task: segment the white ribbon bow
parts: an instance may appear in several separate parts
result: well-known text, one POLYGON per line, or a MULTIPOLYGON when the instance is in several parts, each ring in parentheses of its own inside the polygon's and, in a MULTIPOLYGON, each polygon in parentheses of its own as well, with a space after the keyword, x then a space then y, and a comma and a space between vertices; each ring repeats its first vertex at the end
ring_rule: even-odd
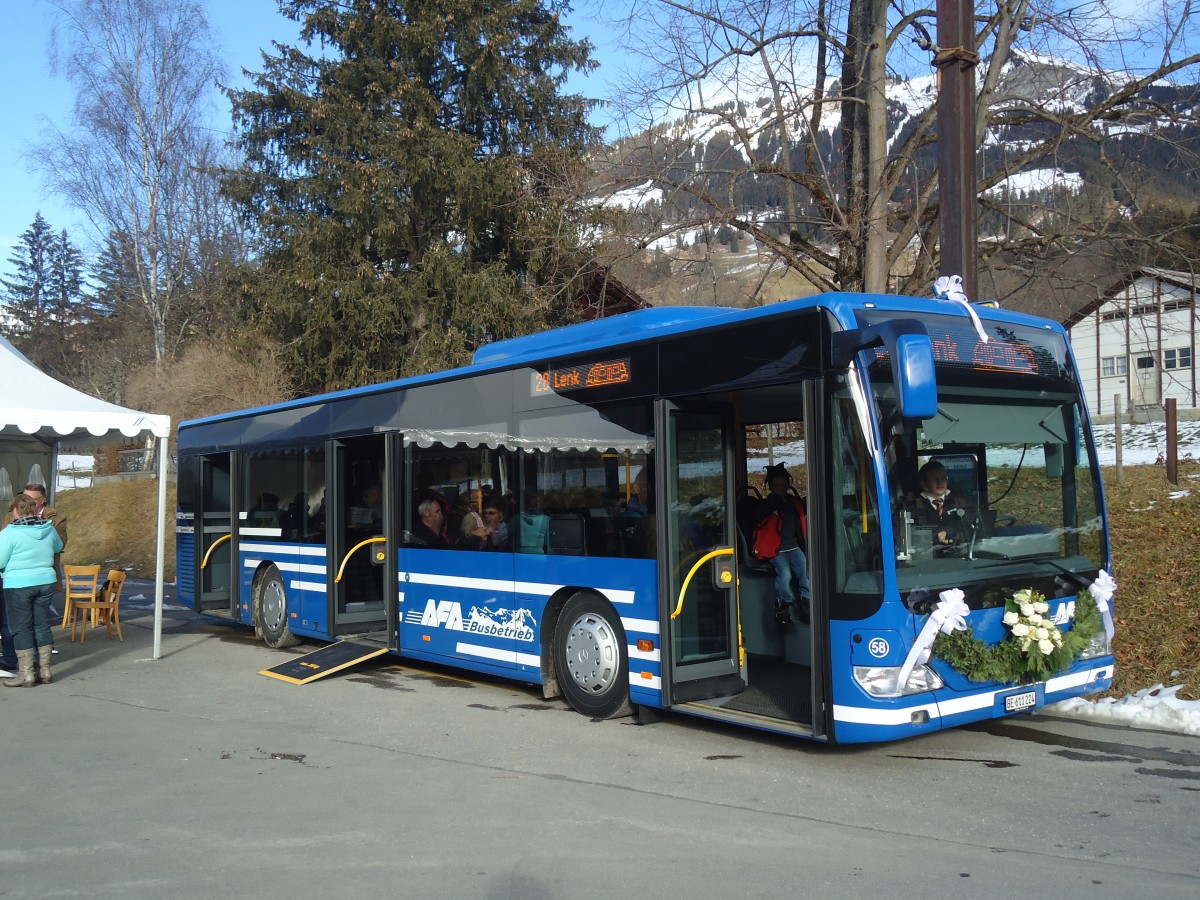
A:
POLYGON ((1111 643, 1115 631, 1112 616, 1110 602, 1116 590, 1116 582, 1106 570, 1099 570, 1097 577, 1088 589, 1095 601, 1102 618, 1107 639, 1111 643))
POLYGON ((939 602, 930 615, 909 652, 898 674, 896 685, 897 692, 903 690, 914 667, 928 663, 931 656, 933 644, 939 632, 950 634, 956 631, 967 629, 966 617, 971 612, 964 600, 964 592, 959 589, 949 589, 939 594, 939 602))
POLYGON ((977 314, 971 304, 963 289, 961 276, 957 275, 941 276, 935 281, 933 290, 935 298, 960 304, 965 309, 973 324, 982 342, 987 343, 988 337, 977 314))

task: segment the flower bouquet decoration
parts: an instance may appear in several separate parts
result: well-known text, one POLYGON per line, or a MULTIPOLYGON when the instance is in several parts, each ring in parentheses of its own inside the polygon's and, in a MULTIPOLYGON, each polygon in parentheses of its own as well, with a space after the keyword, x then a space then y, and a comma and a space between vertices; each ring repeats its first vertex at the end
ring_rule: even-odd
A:
POLYGON ((976 639, 972 629, 939 634, 934 643, 934 654, 948 663, 971 681, 1026 684, 1045 680, 1068 669, 1104 626, 1094 597, 1088 592, 1081 592, 1074 604, 1074 623, 1069 631, 1062 631, 1049 616, 1049 606, 1043 594, 1026 587, 1006 600, 1003 622, 1009 631, 998 644, 992 646, 976 639))

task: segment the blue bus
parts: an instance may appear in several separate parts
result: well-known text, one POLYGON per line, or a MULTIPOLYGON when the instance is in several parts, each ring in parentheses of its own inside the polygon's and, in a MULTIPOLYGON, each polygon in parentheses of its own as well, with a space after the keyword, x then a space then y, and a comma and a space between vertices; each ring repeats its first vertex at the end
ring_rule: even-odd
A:
POLYGON ((178 595, 191 609, 252 626, 269 647, 353 638, 405 657, 532 683, 592 718, 668 710, 831 743, 884 741, 1027 710, 1111 687, 1111 629, 1076 632, 1083 642, 1036 676, 974 669, 932 637, 953 632, 986 656, 1015 641, 1017 607, 1036 600, 1052 647, 1080 626, 1075 609, 1111 566, 1103 494, 1084 398, 1065 332, 1057 323, 1010 312, 913 297, 831 293, 755 308, 652 308, 486 345, 462 368, 185 422, 179 426, 178 595), (788 474, 807 579, 787 580, 767 554, 753 554, 767 517, 767 470, 788 474), (923 522, 921 474, 933 462, 959 498, 951 527, 923 522), (795 603, 779 607, 789 586, 795 603))

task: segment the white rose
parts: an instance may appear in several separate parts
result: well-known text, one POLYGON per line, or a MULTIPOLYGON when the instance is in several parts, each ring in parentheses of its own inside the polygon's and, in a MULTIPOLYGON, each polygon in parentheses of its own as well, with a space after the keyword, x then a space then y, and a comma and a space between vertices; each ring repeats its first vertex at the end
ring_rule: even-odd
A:
POLYGON ((1018 622, 1012 626, 1012 633, 1018 637, 1023 637, 1029 634, 1029 626, 1023 623, 1018 622))
POLYGON ((1048 655, 1054 650, 1054 645, 1052 641, 1048 639, 1043 639, 1038 642, 1039 648, 1043 654, 1048 655))
POLYGON ((1049 631, 1043 627, 1037 627, 1034 632, 1034 638, 1039 641, 1044 641, 1049 639, 1049 631))
POLYGON ((1016 612, 1010 611, 1005 613, 1003 617, 1003 623, 1010 626, 1016 624, 1020 618, 1016 612))
POLYGON ((1029 617, 1034 615, 1035 611, 1032 604, 1025 603, 1020 605, 1020 612, 1022 616, 1029 617))
POLYGON ((1044 614, 1048 612, 1049 608, 1049 604, 1045 602, 1035 602, 1033 605, 1034 609, 1037 613, 1044 614))

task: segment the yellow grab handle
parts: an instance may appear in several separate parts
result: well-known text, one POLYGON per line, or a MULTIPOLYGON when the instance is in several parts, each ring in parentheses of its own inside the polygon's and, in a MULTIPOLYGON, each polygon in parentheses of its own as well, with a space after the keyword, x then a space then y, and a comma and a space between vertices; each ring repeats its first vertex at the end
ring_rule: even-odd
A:
POLYGON ((684 597, 691 580, 700 567, 709 560, 719 556, 728 555, 733 555, 734 549, 726 547, 711 551, 700 558, 693 566, 684 580, 680 592, 677 605, 669 618, 674 619, 681 614, 684 602, 684 597))
POLYGON ((216 548, 225 541, 230 540, 232 536, 232 532, 222 536, 211 544, 204 556, 201 565, 201 569, 205 568, 211 555, 216 548))
POLYGON ((375 543, 386 542, 386 537, 382 536, 377 536, 362 541, 349 550, 344 557, 340 565, 335 579, 335 583, 340 583, 346 565, 350 557, 358 550, 364 546, 375 543))

